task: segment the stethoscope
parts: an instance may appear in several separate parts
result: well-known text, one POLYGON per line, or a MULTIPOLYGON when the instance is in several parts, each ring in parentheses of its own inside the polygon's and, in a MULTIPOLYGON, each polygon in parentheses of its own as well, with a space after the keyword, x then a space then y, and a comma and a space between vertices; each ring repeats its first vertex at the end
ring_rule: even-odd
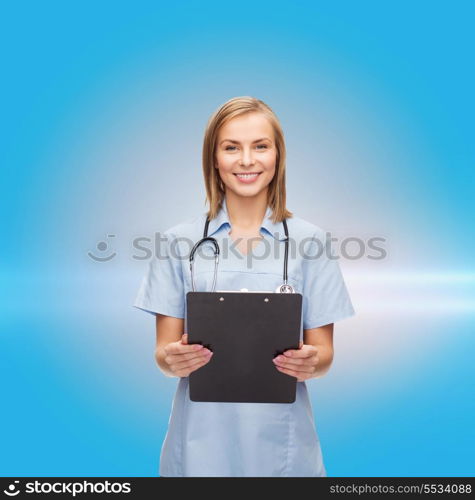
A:
MULTIPOLYGON (((192 286, 192 291, 195 291, 194 272, 194 255, 199 246, 206 241, 212 242, 214 246, 214 258, 215 256, 214 276, 212 288, 212 292, 215 291, 220 250, 218 242, 215 238, 207 236, 208 232, 209 218, 207 217, 204 229, 203 238, 196 243, 192 249, 189 257, 192 286)), ((294 289, 288 282, 287 270, 288 262, 288 251, 289 237, 286 219, 282 220, 286 237, 285 242, 284 271, 283 269, 283 284, 278 287, 276 291, 278 293, 294 293, 294 289)))

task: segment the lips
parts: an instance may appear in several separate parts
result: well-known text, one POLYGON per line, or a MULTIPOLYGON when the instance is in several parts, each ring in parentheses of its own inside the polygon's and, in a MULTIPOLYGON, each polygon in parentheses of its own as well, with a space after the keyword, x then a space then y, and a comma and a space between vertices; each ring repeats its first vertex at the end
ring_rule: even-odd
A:
POLYGON ((241 173, 236 173, 234 174, 241 183, 244 183, 249 184, 255 182, 256 180, 262 172, 257 172, 253 173, 245 173, 239 174, 241 173))

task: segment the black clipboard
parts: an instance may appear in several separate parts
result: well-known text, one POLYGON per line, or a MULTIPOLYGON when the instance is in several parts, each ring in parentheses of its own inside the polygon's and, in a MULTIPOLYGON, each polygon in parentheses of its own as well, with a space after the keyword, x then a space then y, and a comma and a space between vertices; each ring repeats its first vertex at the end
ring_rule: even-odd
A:
POLYGON ((215 353, 207 364, 190 373, 189 378, 190 400, 200 402, 243 402, 266 403, 291 403, 295 401, 297 379, 277 370, 272 360, 276 356, 288 349, 298 349, 301 329, 302 305, 302 295, 298 293, 246 292, 195 292, 186 293, 187 307, 187 326, 188 340, 189 344, 200 343, 215 353))

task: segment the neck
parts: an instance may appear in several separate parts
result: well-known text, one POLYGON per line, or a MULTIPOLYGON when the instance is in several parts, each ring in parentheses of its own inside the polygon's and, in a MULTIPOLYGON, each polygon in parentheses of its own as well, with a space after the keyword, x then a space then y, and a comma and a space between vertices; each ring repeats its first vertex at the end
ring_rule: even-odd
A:
POLYGON ((250 229, 260 225, 264 218, 267 208, 267 189, 262 190, 261 192, 254 196, 248 197, 240 196, 228 189, 227 188, 225 198, 226 208, 232 225, 245 229, 250 229))

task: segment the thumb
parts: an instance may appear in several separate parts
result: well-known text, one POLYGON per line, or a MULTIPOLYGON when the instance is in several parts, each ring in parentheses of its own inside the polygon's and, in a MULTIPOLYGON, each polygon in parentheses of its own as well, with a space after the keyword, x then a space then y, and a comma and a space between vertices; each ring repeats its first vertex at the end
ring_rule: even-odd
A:
POLYGON ((299 349, 303 347, 303 342, 301 339, 299 342, 299 349))
POLYGON ((186 333, 182 335, 182 339, 181 340, 182 344, 188 344, 188 334, 186 333))

